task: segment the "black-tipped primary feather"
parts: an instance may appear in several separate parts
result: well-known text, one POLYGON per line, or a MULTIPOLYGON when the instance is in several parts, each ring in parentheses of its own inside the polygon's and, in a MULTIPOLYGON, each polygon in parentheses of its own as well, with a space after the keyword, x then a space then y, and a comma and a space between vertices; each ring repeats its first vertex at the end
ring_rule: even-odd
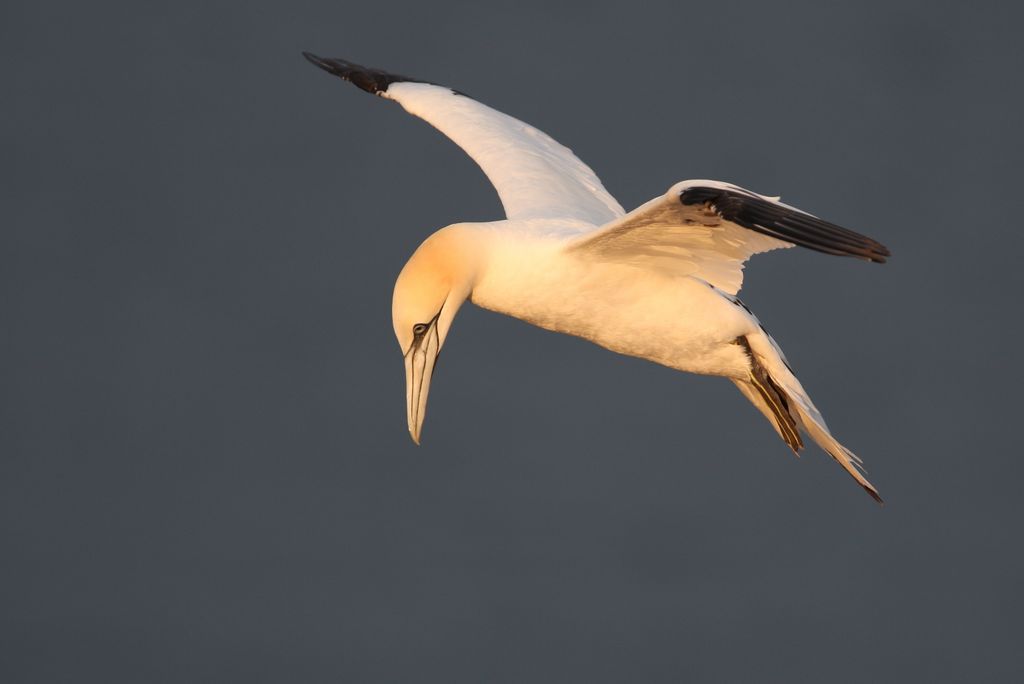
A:
POLYGON ((352 83, 364 91, 374 94, 379 94, 386 91, 391 84, 397 82, 424 82, 417 79, 363 66, 337 58, 323 58, 308 52, 302 52, 303 56, 313 64, 330 73, 352 83))
MULTIPOLYGON (((434 85, 440 85, 428 81, 367 67, 339 58, 323 58, 308 52, 303 51, 303 55, 308 61, 326 71, 344 80, 352 83, 366 92, 378 95, 383 95, 391 84, 404 82, 423 83, 434 85)), ((465 94, 448 87, 451 92, 460 95, 465 94)))
POLYGON ((762 234, 827 254, 857 257, 883 264, 891 253, 884 245, 872 239, 782 204, 739 189, 732 189, 708 186, 691 186, 682 190, 678 198, 683 205, 693 205, 704 204, 725 220, 762 234))

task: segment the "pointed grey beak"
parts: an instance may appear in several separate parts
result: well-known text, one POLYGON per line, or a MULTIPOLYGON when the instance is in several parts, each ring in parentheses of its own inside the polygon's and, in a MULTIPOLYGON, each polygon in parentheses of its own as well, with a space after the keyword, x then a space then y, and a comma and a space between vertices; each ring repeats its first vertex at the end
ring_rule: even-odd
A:
POLYGON ((422 427, 424 419, 430 383, 440 347, 437 326, 438 317, 435 317, 424 332, 415 338, 410 349, 405 356, 407 388, 407 413, 408 427, 412 440, 419 446, 422 427))

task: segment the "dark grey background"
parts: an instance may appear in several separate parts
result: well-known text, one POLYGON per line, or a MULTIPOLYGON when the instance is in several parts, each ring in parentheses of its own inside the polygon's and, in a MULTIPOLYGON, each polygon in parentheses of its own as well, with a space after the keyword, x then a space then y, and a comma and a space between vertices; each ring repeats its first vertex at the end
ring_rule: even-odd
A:
POLYGON ((641 10, 618 0, 562 10, 557 3, 210 3, 112 4, 7 2, 0 11, 2 202, 0 209, 0 682, 337 682, 1020 681, 1022 625, 1021 313, 1021 14, 1008 3, 664 3, 641 10), (299 56, 304 48, 450 84, 545 130, 580 153, 628 208, 689 177, 721 178, 771 194, 883 240, 896 255, 885 267, 795 250, 753 260, 742 296, 776 335, 838 436, 862 455, 889 505, 880 509, 815 447, 799 461, 727 381, 679 374, 469 307, 459 316, 438 369, 421 449, 406 435, 402 362, 389 322, 392 280, 420 239, 451 221, 500 218, 497 196, 463 153, 423 123, 314 69, 299 56))

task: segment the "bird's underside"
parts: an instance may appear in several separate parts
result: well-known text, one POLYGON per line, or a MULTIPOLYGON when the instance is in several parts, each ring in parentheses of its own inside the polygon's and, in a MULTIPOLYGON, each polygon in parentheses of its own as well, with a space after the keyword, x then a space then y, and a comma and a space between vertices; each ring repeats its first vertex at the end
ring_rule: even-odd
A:
POLYGON ((493 182, 508 219, 487 224, 456 224, 435 233, 412 255, 396 285, 393 312, 396 333, 406 358, 410 433, 418 443, 433 365, 460 304, 466 299, 546 328, 584 337, 618 352, 647 358, 673 368, 728 377, 767 419, 794 453, 800 451, 806 434, 841 465, 878 502, 882 499, 861 472, 859 459, 835 439, 773 339, 738 298, 744 261, 754 254, 798 245, 823 253, 884 263, 890 252, 879 242, 762 195, 719 181, 685 181, 628 214, 605 189, 594 172, 566 148, 538 130, 449 88, 352 63, 303 53, 310 62, 365 91, 398 102, 406 111, 427 121, 465 150, 493 182))

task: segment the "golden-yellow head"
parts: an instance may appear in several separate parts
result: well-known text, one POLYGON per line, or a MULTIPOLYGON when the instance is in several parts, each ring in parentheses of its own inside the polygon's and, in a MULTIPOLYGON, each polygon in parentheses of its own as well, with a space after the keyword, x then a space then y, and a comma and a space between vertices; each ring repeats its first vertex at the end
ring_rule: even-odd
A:
POLYGON ((436 232, 419 247, 403 268, 396 282, 393 297, 392 312, 394 331, 405 360, 407 388, 407 415, 409 432, 413 440, 419 444, 431 379, 438 354, 443 346, 457 311, 470 295, 476 274, 477 253, 473 249, 472 229, 459 225, 453 225, 436 232))

